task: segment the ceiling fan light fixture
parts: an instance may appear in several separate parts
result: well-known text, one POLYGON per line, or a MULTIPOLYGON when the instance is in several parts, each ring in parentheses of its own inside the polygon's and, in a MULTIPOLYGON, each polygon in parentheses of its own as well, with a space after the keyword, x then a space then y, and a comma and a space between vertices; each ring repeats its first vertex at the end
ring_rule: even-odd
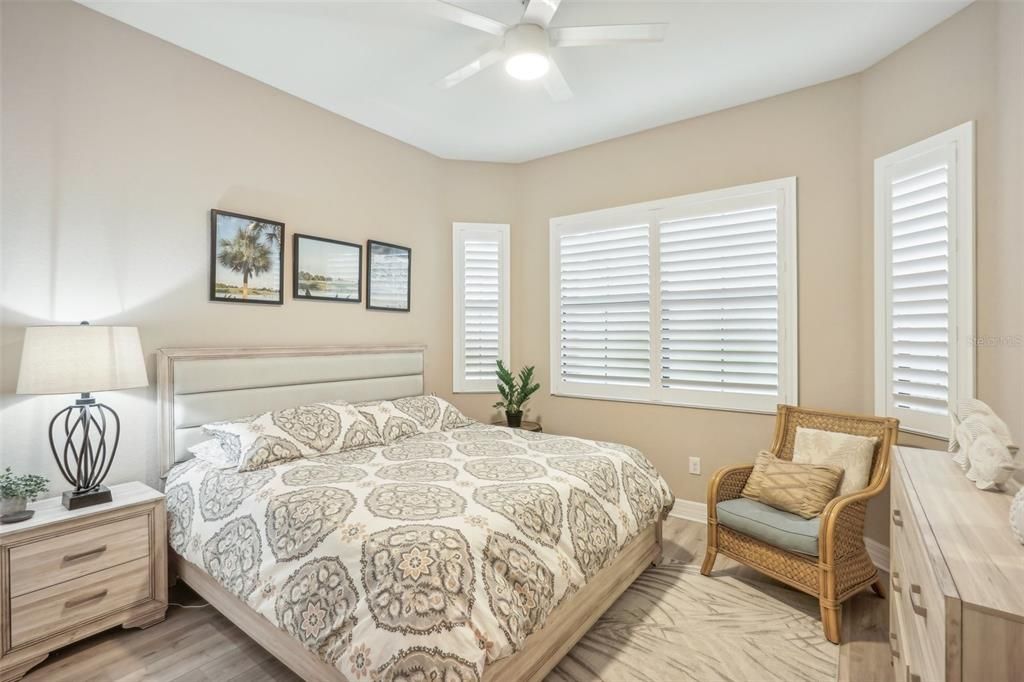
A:
POLYGON ((532 52, 525 52, 510 56, 505 63, 505 69, 509 76, 524 81, 536 80, 546 75, 550 68, 549 58, 543 54, 532 52))
POLYGON ((504 51, 507 56, 505 63, 505 69, 509 76, 524 81, 535 80, 544 76, 550 70, 550 59, 548 55, 548 38, 544 29, 539 26, 531 24, 520 24, 511 28, 506 32, 504 42, 504 51))

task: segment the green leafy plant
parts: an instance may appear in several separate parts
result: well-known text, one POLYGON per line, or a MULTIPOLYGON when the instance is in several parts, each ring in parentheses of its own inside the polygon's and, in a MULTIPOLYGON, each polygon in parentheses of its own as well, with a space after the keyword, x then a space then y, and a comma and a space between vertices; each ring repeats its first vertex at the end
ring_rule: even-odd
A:
POLYGON ((519 371, 518 376, 514 375, 504 366, 503 362, 499 358, 497 365, 498 390, 503 399, 495 403, 494 407, 504 410, 507 414, 512 416, 521 415, 523 411, 523 406, 540 387, 539 383, 533 383, 534 366, 524 367, 519 371))
POLYGON ((9 466, 0 475, 0 498, 25 498, 32 502, 48 489, 49 481, 45 477, 31 474, 21 475, 15 475, 9 466))

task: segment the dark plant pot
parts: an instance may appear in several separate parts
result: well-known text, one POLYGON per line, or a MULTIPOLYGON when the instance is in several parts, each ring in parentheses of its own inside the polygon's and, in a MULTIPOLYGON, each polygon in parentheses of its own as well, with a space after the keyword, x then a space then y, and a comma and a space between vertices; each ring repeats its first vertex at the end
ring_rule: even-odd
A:
POLYGON ((513 414, 513 413, 506 412, 506 418, 508 426, 514 428, 520 428, 522 421, 523 413, 521 412, 513 414))

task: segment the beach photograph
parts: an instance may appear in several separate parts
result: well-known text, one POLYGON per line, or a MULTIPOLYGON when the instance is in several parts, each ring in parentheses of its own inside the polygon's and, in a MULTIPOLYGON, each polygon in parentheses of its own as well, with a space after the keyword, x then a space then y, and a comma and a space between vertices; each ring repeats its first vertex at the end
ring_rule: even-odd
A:
POLYGON ((210 300, 215 301, 270 304, 283 304, 283 249, 284 223, 217 210, 212 210, 211 215, 211 277, 210 300))
POLYGON ((293 298, 347 302, 361 302, 361 273, 362 251, 361 245, 295 233, 293 237, 293 298))

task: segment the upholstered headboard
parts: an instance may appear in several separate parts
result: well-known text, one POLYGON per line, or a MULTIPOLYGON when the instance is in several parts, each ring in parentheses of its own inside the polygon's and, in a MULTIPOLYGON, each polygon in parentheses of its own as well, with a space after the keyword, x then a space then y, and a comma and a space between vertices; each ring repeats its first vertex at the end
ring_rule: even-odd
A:
POLYGON ((162 349, 157 352, 158 446, 162 477, 175 464, 190 458, 187 448, 203 440, 201 424, 242 417, 271 410, 325 400, 355 401, 397 398, 423 394, 423 355, 425 346, 349 346, 162 349))

